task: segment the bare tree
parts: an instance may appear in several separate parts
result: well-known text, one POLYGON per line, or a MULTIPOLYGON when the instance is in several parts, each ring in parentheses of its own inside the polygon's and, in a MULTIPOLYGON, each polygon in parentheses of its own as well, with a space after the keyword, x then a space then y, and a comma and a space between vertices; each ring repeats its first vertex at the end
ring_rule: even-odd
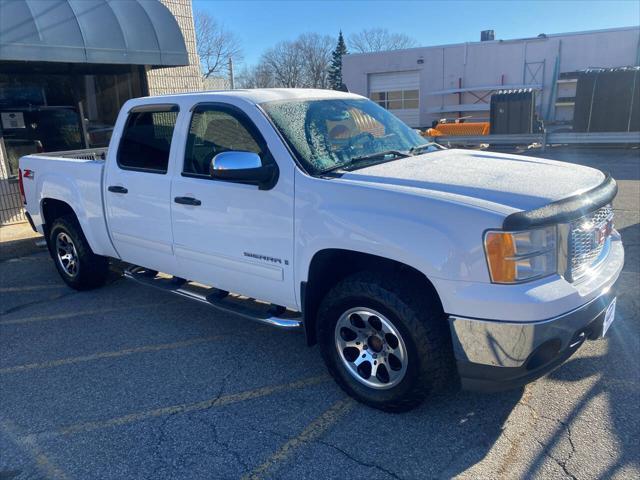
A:
POLYGON ((269 83, 279 87, 292 88, 296 87, 327 88, 328 84, 328 69, 331 57, 332 38, 314 33, 308 33, 300 36, 295 41, 282 41, 266 51, 262 56, 258 65, 249 70, 250 74, 244 83, 253 85, 269 83))
POLYGON ((206 79, 212 76, 220 76, 228 74, 228 62, 231 57, 235 64, 242 60, 242 50, 239 40, 232 32, 228 30, 212 16, 206 11, 199 10, 194 13, 197 50, 200 59, 202 76, 206 79))
POLYGON ((273 73, 267 65, 263 63, 258 63, 256 66, 246 67, 237 75, 237 85, 241 88, 268 88, 276 86, 273 73))
POLYGON ((263 53, 258 64, 244 69, 238 77, 238 84, 243 88, 283 87, 290 88, 298 87, 319 88, 329 88, 329 82, 328 75, 331 58, 331 51, 333 44, 331 37, 312 33, 307 33, 299 36, 296 40, 280 42, 263 53))
POLYGON ((352 51, 361 53, 403 49, 416 46, 417 42, 413 38, 401 33, 392 33, 384 28, 372 28, 370 29, 365 29, 358 33, 354 34, 349 37, 349 47, 352 51))
POLYGON ((333 45, 332 37, 320 35, 316 33, 307 33, 300 36, 295 42, 302 55, 304 76, 303 86, 311 88, 328 88, 329 84, 328 77, 331 58, 331 53, 333 45))
POLYGON ((283 41, 277 44, 263 54, 261 61, 264 65, 272 71, 276 85, 282 87, 291 88, 303 86, 304 76, 304 69, 302 52, 297 42, 283 41))

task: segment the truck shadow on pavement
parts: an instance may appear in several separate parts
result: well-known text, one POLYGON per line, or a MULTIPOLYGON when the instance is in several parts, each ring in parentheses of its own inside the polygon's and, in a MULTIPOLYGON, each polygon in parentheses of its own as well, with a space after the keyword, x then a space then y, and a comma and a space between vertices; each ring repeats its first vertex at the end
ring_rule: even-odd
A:
MULTIPOLYGON (((571 359, 563 366, 549 375, 547 380, 564 384, 579 382, 591 379, 589 386, 580 396, 572 401, 571 410, 564 418, 554 418, 556 425, 555 430, 548 435, 543 449, 528 466, 524 478, 533 478, 540 475, 542 465, 552 453, 565 437, 569 440, 571 450, 566 458, 559 462, 566 473, 570 474, 570 462, 574 456, 585 456, 585 446, 572 437, 574 431, 582 428, 589 423, 593 413, 593 405, 598 397, 607 398, 605 402, 608 407, 606 417, 598 420, 608 425, 617 445, 617 451, 611 453, 613 461, 597 474, 597 478, 612 478, 622 474, 622 470, 638 463, 638 432, 640 428, 637 415, 639 395, 637 382, 633 382, 616 372, 622 363, 634 362, 638 357, 638 348, 636 343, 634 356, 630 356, 629 349, 624 348, 615 352, 610 349, 606 356, 589 356, 571 359)), ((620 340, 628 342, 629 337, 623 337, 620 333, 611 341, 617 344, 620 340)), ((594 469, 603 465, 592 465, 594 469)), ((581 459, 577 458, 573 462, 578 463, 581 459)), ((636 371, 635 378, 639 377, 636 371)))
MULTIPOLYGON (((255 478, 305 478, 317 471, 322 479, 344 473, 349 478, 360 478, 365 470, 379 478, 450 478, 482 461, 502 434, 504 424, 523 394, 521 390, 485 395, 454 391, 437 394, 413 411, 402 414, 388 414, 347 400, 345 395, 328 379, 293 390, 278 390, 278 385, 326 375, 317 347, 307 348, 302 336, 263 328, 217 313, 199 305, 120 280, 92 292, 73 292, 60 281, 48 255, 44 252, 0 265, 4 272, 3 288, 26 289, 24 293, 12 291, 11 312, 2 317, 3 342, 24 342, 23 348, 4 349, 2 379, 5 384, 0 419, 18 424, 18 446, 32 442, 70 478, 112 478, 112 460, 120 458, 119 472, 135 470, 143 457, 147 478, 239 478, 252 472, 264 462, 270 468, 255 478), (222 334, 224 342, 174 346, 175 338, 201 339, 222 334), (334 419, 324 416, 333 402, 349 402, 349 413, 334 419), (133 302, 163 306, 151 309, 129 309, 123 318, 120 307, 133 302), (77 455, 78 447, 93 453, 92 470, 77 455), (50 289, 29 289, 33 277, 50 289), (359 441, 380 431, 379 441, 359 441), (149 343, 161 344, 165 350, 151 350, 149 343), (207 464, 208 475, 197 469, 207 464), (136 341, 143 346, 136 353, 136 341), (25 272, 18 278, 10 275, 25 272)), ((13 461, 0 464, 7 474, 19 468, 28 473, 33 467, 13 461)))
MULTIPOLYGON (((573 466, 583 463, 586 447, 572 437, 576 430, 581 430, 593 422, 594 406, 604 403, 604 407, 597 410, 606 412, 605 418, 598 418, 597 422, 606 424, 617 446, 616 451, 610 452, 612 462, 601 471, 593 470, 592 475, 602 478, 612 478, 618 475, 625 476, 625 471, 638 463, 640 422, 638 414, 640 402, 640 367, 637 360, 640 356, 640 340, 637 335, 640 330, 640 300, 638 293, 640 286, 638 244, 640 237, 640 225, 636 223, 620 230, 626 250, 625 266, 616 286, 618 297, 616 319, 604 339, 597 342, 606 342, 605 353, 591 354, 590 342, 581 347, 576 355, 546 377, 548 381, 561 387, 582 383, 587 385, 577 388, 581 396, 572 400, 570 410, 564 418, 555 418, 556 429, 548 435, 548 442, 527 469, 523 477, 530 478, 539 475, 543 463, 565 437, 569 439, 571 450, 567 458, 560 462, 566 473, 570 474, 571 461, 574 456, 573 466)), ((591 468, 602 467, 593 464, 591 468)))
MULTIPOLYGON (((373 475, 377 478, 503 478, 545 476, 549 460, 571 473, 572 461, 586 463, 584 440, 572 438, 591 420, 593 402, 604 396, 608 404, 606 425, 618 448, 617 456, 599 477, 608 478, 637 461, 638 402, 638 276, 637 253, 630 254, 620 282, 619 313, 606 339, 606 355, 596 354, 588 342, 567 363, 528 388, 492 394, 451 391, 433 396, 415 410, 401 414, 388 414, 353 402, 340 418, 327 416, 333 402, 347 401, 344 394, 329 380, 292 390, 276 390, 263 396, 245 396, 244 392, 263 392, 276 385, 325 374, 317 347, 308 350, 301 335, 278 332, 215 313, 207 308, 119 280, 98 291, 76 293, 67 289, 58 277, 46 251, 25 261, 0 264, 9 289, 25 289, 25 293, 11 292, 15 312, 3 319, 3 342, 24 342, 21 361, 5 357, 7 367, 33 361, 39 350, 28 347, 30 341, 45 352, 42 374, 36 369, 4 374, 6 386, 1 416, 16 421, 27 438, 36 438, 39 447, 73 478, 114 478, 112 460, 120 458, 119 471, 135 471, 143 458, 146 478, 239 478, 247 474, 256 478, 360 478, 373 475), (226 339, 218 344, 196 343, 188 347, 168 342, 205 338, 221 334, 226 339), (172 349, 130 353, 121 348, 136 345, 167 344, 172 349), (66 296, 50 299, 51 289, 30 290, 33 277, 43 286, 60 287, 66 296), (568 439, 572 449, 567 458, 555 461, 555 448, 568 439), (92 452, 95 470, 86 471, 77 449, 92 452), (46 367, 45 362, 64 356, 79 360, 67 365, 46 367), (557 401, 568 408, 565 413, 550 412, 545 403, 557 401), (129 309, 123 318, 121 309, 136 302, 156 306, 149 309, 129 309), (83 427, 72 433, 45 434, 70 424, 83 427), (227 404, 206 401, 214 393, 227 404), (140 409, 153 414, 128 419, 140 409), (189 410, 174 409, 171 405, 198 406, 189 410), (577 392, 575 398, 561 398, 565 391, 577 392), (84 309, 94 311, 98 304, 103 312, 83 314, 84 309), (124 354, 115 358, 109 351, 118 349, 124 354), (96 418, 101 429, 89 430, 96 418), (520 434, 514 432, 523 422, 526 428, 520 434), (105 350, 111 357, 91 354, 105 350), (29 433, 46 431, 42 438, 29 433), (54 314, 65 318, 45 320, 54 314), (40 302, 24 309, 29 301, 40 302)), ((622 229, 624 239, 637 246, 638 224, 622 229)), ((22 464, 0 464, 9 472, 22 464)))
POLYGON ((44 249, 44 246, 41 247, 35 244, 40 239, 31 237, 31 238, 20 239, 11 241, 3 241, 0 245, 0 262, 15 258, 26 256, 44 249))
POLYGON ((499 393, 485 394, 463 391, 453 391, 430 398, 420 407, 414 411, 388 418, 389 423, 394 425, 395 434, 389 438, 388 444, 395 446, 393 453, 396 457, 395 465, 392 459, 388 458, 389 464, 398 467, 397 478, 451 478, 463 473, 486 458, 504 432, 508 419, 523 396, 524 388, 499 393))

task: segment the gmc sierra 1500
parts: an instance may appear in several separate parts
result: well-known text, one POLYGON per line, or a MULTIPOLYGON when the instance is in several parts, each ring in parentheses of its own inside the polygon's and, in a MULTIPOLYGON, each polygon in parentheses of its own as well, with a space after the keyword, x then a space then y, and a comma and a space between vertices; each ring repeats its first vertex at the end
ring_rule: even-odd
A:
POLYGON ((353 94, 319 90, 267 89, 211 92, 133 99, 122 108, 108 149, 24 156, 20 161, 21 185, 30 222, 47 238, 50 253, 63 280, 74 289, 95 288, 105 283, 110 257, 130 264, 125 276, 251 319, 285 329, 304 329, 308 344, 318 343, 330 373, 347 393, 372 406, 391 411, 408 410, 419 403, 434 389, 461 381, 463 387, 488 390, 521 385, 542 375, 564 361, 586 340, 603 336, 614 317, 615 297, 611 289, 623 266, 624 252, 618 233, 614 230, 611 203, 616 193, 616 181, 598 170, 559 162, 505 154, 447 149, 429 143, 378 104, 353 94))

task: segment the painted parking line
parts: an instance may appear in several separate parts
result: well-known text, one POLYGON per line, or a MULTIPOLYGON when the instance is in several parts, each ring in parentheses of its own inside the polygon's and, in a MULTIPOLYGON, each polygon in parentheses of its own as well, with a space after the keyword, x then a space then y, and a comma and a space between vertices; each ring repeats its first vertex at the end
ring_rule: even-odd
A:
POLYGON ((7 374, 33 370, 52 368, 65 365, 75 364, 110 358, 116 358, 141 353, 146 353, 183 348, 195 345, 219 340, 227 336, 221 335, 215 335, 217 336, 200 337, 193 339, 178 342, 161 344, 149 345, 114 351, 103 352, 82 356, 72 357, 43 362, 26 364, 9 367, 0 368, 0 374, 7 374))
POLYGON ((95 421, 78 423, 64 426, 52 431, 36 433, 25 435, 24 439, 74 434, 130 424, 153 418, 176 414, 187 413, 205 410, 214 407, 219 407, 268 396, 282 392, 296 390, 326 382, 331 378, 324 374, 288 383, 268 386, 233 394, 224 395, 199 402, 188 404, 181 404, 133 413, 108 419, 95 421))
POLYGON ((158 307, 169 304, 167 303, 159 303, 151 303, 118 307, 98 309, 78 311, 73 312, 49 315, 32 316, 23 318, 4 320, 0 320, 0 326, 6 325, 25 324, 44 321, 72 318, 80 316, 100 314, 109 313, 126 310, 142 309, 152 307, 158 307))
MULTIPOLYGON (((33 437, 20 436, 17 426, 12 422, 8 420, 4 420, 0 422, 0 432, 13 443, 25 452, 30 459, 34 461, 40 471, 46 478, 54 480, 66 480, 69 478, 62 469, 53 463, 40 448, 33 437)), ((4 478, 2 476, 0 471, 0 478, 4 478)))
POLYGON ((47 289, 68 288, 63 284, 47 284, 45 285, 32 285, 17 287, 0 287, 0 293, 13 293, 25 291, 34 291, 47 289))
POLYGON ((245 480, 256 480, 261 479, 263 475, 275 469, 294 454, 296 450, 305 444, 314 440, 323 434, 352 409, 355 403, 353 399, 347 397, 336 402, 327 410, 321 415, 311 422, 298 436, 289 440, 276 452, 263 463, 254 469, 253 471, 242 477, 245 480))

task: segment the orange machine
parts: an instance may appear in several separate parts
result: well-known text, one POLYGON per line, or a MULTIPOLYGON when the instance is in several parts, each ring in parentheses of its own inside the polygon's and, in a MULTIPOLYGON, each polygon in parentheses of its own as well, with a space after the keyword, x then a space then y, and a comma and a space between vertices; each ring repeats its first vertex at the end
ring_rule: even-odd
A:
POLYGON ((464 122, 462 123, 440 123, 434 128, 428 129, 424 135, 430 137, 440 136, 444 135, 451 136, 472 136, 489 135, 490 127, 490 122, 464 122))

